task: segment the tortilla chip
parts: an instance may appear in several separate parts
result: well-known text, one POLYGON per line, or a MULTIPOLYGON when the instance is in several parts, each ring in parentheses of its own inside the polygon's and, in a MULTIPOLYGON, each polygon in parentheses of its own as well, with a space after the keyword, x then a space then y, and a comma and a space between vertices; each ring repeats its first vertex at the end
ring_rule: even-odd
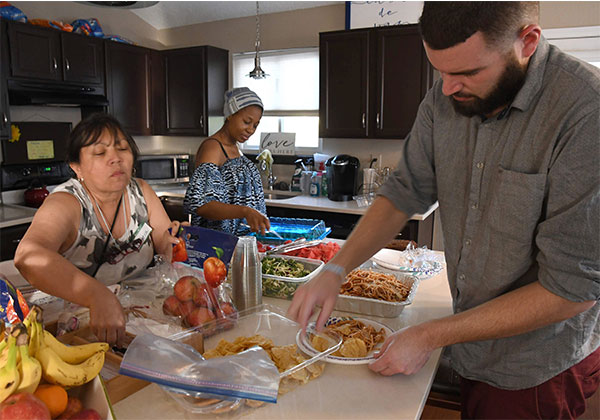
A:
POLYGON ((363 340, 356 338, 350 338, 345 340, 341 347, 339 351, 343 357, 354 358, 362 357, 366 357, 367 353, 367 349, 366 344, 363 340))
POLYGON ((311 342, 312 345, 314 349, 320 352, 326 351, 329 347, 329 343, 327 339, 321 336, 315 335, 313 335, 311 342))

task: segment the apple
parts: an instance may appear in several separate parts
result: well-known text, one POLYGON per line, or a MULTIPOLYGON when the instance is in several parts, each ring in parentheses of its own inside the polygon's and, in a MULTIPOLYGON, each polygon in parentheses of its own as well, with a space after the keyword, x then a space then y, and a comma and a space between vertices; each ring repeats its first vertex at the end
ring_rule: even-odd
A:
POLYGON ((210 287, 215 288, 219 286, 225 279, 227 275, 227 269, 224 262, 218 258, 214 257, 209 257, 203 262, 204 277, 206 281, 210 287))
POLYGON ((189 325, 193 327, 199 326, 203 324, 214 320, 215 316, 213 312, 209 309, 205 307, 196 307, 187 317, 186 319, 189 325))
POLYGON ((167 297, 163 303, 162 310, 163 308, 163 313, 167 315, 172 315, 179 316, 181 312, 181 303, 177 298, 176 296, 172 295, 168 297, 167 297))
POLYGON ((92 409, 84 409, 78 413, 73 416, 70 417, 70 420, 101 420, 101 418, 99 414, 96 410, 92 409))
POLYGON ((236 310, 232 304, 228 302, 222 302, 220 306, 225 316, 230 317, 234 317, 238 314, 236 310))
POLYGON ((78 413, 83 410, 83 406, 81 401, 78 397, 69 396, 68 399, 67 406, 64 412, 59 416, 57 420, 68 420, 78 413))
POLYGON ((196 292, 193 298, 193 302, 198 306, 206 307, 210 309, 212 306, 209 295, 209 290, 207 290, 207 286, 205 284, 199 283, 196 288, 196 292))
POLYGON ((192 276, 182 276, 176 283, 174 287, 174 293, 177 298, 182 302, 194 300, 193 299, 196 293, 196 289, 200 282, 196 277, 192 276))
POLYGON ((180 303, 179 312, 177 315, 183 317, 185 320, 196 307, 195 304, 191 301, 185 301, 187 302, 180 303))
POLYGON ((42 420, 50 420, 51 418, 49 410, 43 402, 33 395, 25 392, 19 392, 21 393, 12 394, 0 404, 0 420, 17 419, 42 420))

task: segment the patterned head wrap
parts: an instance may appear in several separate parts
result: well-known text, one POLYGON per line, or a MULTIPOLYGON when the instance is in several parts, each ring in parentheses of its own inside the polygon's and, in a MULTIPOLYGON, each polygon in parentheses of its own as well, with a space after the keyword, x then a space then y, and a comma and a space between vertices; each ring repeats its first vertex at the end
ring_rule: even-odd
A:
POLYGON ((255 105, 259 106, 260 108, 264 110, 263 104, 260 98, 252 91, 246 87, 240 87, 227 91, 224 95, 224 114, 225 118, 248 106, 255 105))

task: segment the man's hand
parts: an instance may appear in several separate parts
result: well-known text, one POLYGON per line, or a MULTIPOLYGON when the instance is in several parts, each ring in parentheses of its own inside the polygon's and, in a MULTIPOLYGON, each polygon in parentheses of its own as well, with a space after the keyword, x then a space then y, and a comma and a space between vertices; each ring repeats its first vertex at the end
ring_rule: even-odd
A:
POLYGON ((368 365, 370 369, 385 376, 390 376, 399 373, 407 375, 413 374, 417 372, 425 365, 434 349, 428 343, 422 327, 418 325, 417 326, 405 328, 396 332, 387 338, 379 352, 375 355, 376 360, 368 365))
POLYGON ((333 309, 340 290, 340 285, 342 281, 340 274, 330 271, 322 271, 321 273, 297 289, 294 294, 293 300, 287 312, 288 317, 295 320, 301 325, 304 334, 306 326, 314 311, 316 305, 320 305, 322 308, 317 320, 316 325, 317 331, 321 331, 325 323, 333 309))

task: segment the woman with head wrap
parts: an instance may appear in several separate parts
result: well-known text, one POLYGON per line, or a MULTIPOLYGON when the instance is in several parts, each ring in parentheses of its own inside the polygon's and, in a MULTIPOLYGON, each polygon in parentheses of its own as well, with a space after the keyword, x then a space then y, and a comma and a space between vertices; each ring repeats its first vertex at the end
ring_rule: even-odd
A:
POLYGON ((224 110, 225 122, 221 129, 202 143, 197 152, 195 161, 196 169, 190 181, 184 201, 184 211, 192 216, 192 225, 214 229, 237 235, 248 231, 242 224, 247 223, 252 231, 263 233, 271 227, 266 216, 266 208, 261 178, 256 165, 240 152, 237 144, 246 142, 255 131, 261 119, 264 107, 259 97, 252 91, 244 86, 226 92, 224 110))

